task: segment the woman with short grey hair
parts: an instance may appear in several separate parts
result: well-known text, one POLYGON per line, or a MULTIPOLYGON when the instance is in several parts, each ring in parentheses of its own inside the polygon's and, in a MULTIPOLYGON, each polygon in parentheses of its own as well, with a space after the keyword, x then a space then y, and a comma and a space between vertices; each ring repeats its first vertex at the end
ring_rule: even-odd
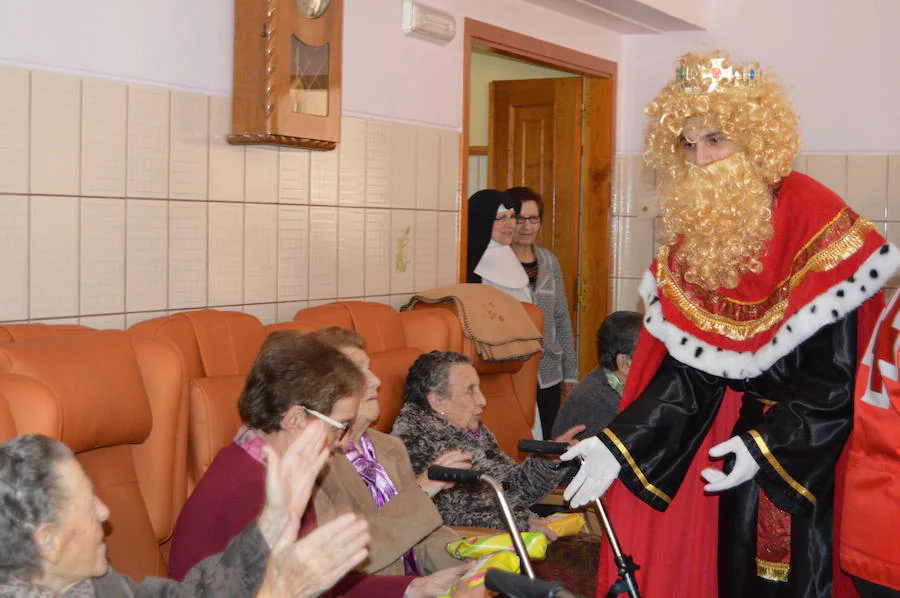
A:
POLYGON ((365 522, 354 515, 343 516, 296 542, 299 518, 294 509, 304 510, 315 478, 326 459, 324 425, 316 424, 300 435, 283 458, 271 453, 266 475, 267 501, 262 515, 229 544, 225 551, 198 564, 183 582, 148 577, 139 584, 108 567, 103 527, 110 511, 93 492, 93 486, 71 451, 62 443, 43 435, 25 435, 0 444, 0 596, 15 598, 86 597, 108 598, 193 596, 200 597, 309 597, 318 595, 365 558, 368 539, 365 522))

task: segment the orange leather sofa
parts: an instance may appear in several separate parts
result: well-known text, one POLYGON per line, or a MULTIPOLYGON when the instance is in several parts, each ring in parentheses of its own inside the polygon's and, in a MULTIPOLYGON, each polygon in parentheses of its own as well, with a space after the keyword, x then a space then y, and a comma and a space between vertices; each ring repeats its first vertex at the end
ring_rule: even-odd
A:
POLYGON ((139 580, 147 575, 165 575, 165 547, 186 497, 187 433, 186 379, 180 354, 170 343, 159 339, 133 337, 121 331, 100 331, 0 344, 0 393, 5 399, 19 434, 40 433, 60 439, 71 448, 94 484, 98 496, 110 507, 108 550, 110 561, 118 570, 139 580))
POLYGON ((0 342, 16 342, 44 338, 51 338, 60 336, 90 332, 95 329, 79 325, 69 324, 57 324, 53 325, 37 323, 31 323, 29 324, 14 324, 0 325, 0 342))

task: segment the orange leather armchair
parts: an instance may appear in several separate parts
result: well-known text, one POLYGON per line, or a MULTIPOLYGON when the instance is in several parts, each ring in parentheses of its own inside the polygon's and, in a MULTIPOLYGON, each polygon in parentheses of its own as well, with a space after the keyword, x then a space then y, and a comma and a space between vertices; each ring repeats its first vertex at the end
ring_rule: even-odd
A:
POLYGON ((171 535, 176 517, 186 497, 186 440, 187 436, 186 383, 181 359, 173 345, 160 339, 132 337, 121 331, 102 331, 0 345, 0 392, 6 399, 18 433, 44 433, 69 445, 95 485, 96 494, 110 507, 108 554, 113 566, 136 579, 166 573, 164 545, 171 535))
POLYGON ((76 334, 94 331, 94 329, 80 325, 70 324, 48 324, 33 323, 29 324, 16 324, 0 325, 0 342, 16 342, 44 338, 49 338, 71 334, 76 334))
POLYGON ((448 313, 398 313, 390 306, 372 302, 349 301, 331 303, 302 310, 295 315, 294 322, 306 328, 315 329, 331 326, 338 326, 357 331, 366 343, 366 350, 372 362, 372 371, 382 380, 378 396, 381 414, 372 427, 384 432, 390 431, 403 403, 403 388, 408 371, 413 362, 423 353, 432 350, 457 350, 461 345, 461 337, 453 315, 448 313))

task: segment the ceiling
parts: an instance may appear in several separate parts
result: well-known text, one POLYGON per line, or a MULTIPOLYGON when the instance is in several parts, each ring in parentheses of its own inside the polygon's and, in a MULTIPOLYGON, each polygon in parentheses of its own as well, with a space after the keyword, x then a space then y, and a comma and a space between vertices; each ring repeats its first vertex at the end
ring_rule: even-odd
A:
POLYGON ((700 30, 704 27, 658 9, 645 2, 637 0, 524 0, 526 1, 584 21, 592 23, 622 34, 657 34, 673 31, 700 30))

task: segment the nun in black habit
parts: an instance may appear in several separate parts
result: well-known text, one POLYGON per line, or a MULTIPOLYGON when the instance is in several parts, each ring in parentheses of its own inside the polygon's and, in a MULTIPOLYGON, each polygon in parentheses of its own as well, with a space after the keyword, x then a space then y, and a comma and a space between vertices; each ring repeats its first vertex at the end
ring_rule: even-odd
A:
POLYGON ((512 249, 511 244, 515 228, 515 218, 519 207, 516 201, 504 191, 489 189, 476 192, 468 199, 468 217, 467 282, 489 284, 525 302, 532 302, 532 298, 527 274, 512 249))

